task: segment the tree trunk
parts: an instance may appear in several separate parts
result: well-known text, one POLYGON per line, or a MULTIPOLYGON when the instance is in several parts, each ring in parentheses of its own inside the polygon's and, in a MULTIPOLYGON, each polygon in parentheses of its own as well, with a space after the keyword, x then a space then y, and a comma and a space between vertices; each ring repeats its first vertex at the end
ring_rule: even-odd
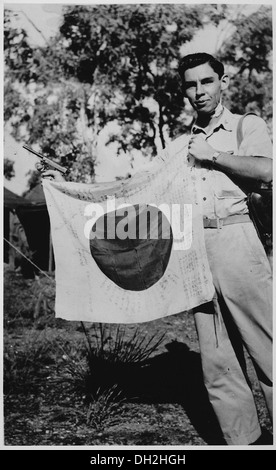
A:
POLYGON ((159 108, 159 120, 158 124, 159 134, 162 146, 163 150, 164 149, 166 145, 163 131, 164 121, 163 116, 162 105, 159 103, 158 102, 159 108))

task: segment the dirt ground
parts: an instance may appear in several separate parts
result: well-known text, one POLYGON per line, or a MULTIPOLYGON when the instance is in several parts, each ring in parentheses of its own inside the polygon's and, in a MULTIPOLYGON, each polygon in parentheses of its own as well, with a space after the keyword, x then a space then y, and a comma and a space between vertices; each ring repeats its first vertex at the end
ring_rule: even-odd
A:
MULTIPOLYGON (((187 312, 139 325, 128 325, 125 329, 125 338, 130 340, 137 329, 142 338, 160 337, 165 335, 160 345, 142 365, 132 364, 123 365, 120 370, 120 387, 124 392, 119 401, 109 402, 104 395, 89 400, 81 372, 85 358, 86 338, 80 322, 67 322, 54 317, 54 281, 43 277, 33 280, 24 279, 20 274, 6 268, 4 274, 4 432, 5 446, 189 446, 206 446, 222 444, 219 428, 209 403, 203 383, 197 339, 191 313, 187 312)), ((247 359, 249 376, 251 381, 261 424, 265 428, 272 431, 265 406, 252 365, 247 359)), ((105 366, 104 372, 101 368, 101 377, 108 382, 114 374, 114 370, 105 366)), ((91 325, 85 324, 86 331, 92 333, 91 325)))

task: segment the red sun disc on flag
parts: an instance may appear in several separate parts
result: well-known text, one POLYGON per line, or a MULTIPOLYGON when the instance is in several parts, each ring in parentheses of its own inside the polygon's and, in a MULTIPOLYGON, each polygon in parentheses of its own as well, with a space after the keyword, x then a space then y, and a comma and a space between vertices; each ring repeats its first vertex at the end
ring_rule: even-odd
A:
POLYGON ((169 222, 164 213, 154 206, 143 204, 139 204, 106 213, 97 219, 90 232, 90 251, 93 258, 103 273, 121 288, 134 291, 142 291, 151 287, 162 278, 169 262, 173 241, 173 233, 169 222))

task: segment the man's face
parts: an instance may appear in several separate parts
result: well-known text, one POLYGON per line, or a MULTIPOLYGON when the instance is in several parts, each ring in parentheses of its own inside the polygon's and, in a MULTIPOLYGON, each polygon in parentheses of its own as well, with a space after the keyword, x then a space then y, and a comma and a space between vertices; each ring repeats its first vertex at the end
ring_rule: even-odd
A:
POLYGON ((185 79, 184 88, 185 95, 194 109, 200 114, 212 115, 220 101, 221 94, 222 90, 226 89, 228 85, 228 77, 225 75, 220 79, 218 75, 209 64, 205 63, 185 71, 184 78, 185 79))

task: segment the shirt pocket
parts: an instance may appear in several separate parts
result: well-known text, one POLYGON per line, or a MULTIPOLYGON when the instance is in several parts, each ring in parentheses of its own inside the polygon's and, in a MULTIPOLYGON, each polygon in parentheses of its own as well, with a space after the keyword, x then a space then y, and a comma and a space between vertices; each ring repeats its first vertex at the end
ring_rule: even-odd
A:
POLYGON ((229 198, 234 199, 242 199, 246 198, 246 195, 228 176, 221 172, 219 172, 215 170, 214 173, 214 191, 216 198, 221 199, 225 199, 229 198))

